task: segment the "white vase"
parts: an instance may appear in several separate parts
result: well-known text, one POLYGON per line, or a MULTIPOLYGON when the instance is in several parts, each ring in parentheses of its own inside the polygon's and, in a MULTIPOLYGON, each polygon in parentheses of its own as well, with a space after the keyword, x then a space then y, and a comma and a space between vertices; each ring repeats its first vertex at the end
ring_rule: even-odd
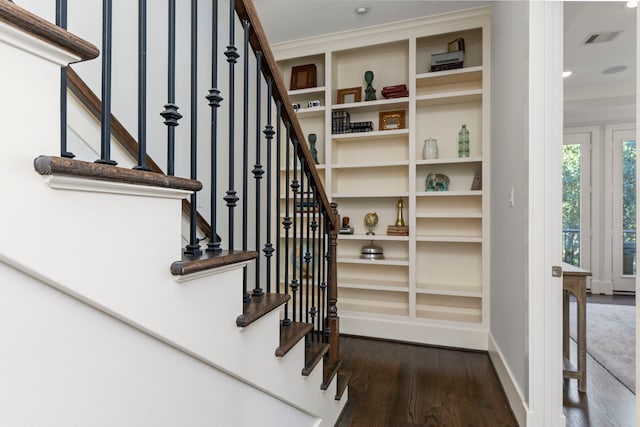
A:
POLYGON ((438 157, 438 151, 437 140, 434 138, 428 138, 424 140, 423 154, 423 158, 426 159, 437 159, 438 157))

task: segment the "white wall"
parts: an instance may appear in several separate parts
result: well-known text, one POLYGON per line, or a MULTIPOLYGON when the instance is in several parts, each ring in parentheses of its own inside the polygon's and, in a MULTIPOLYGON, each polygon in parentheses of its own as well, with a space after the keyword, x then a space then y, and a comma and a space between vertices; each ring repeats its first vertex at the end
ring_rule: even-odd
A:
POLYGON ((506 1, 494 3, 492 14, 492 107, 492 143, 491 174, 492 190, 491 213, 491 316, 490 333, 496 346, 502 355, 503 360, 523 398, 527 399, 528 379, 527 344, 528 300, 527 266, 528 248, 528 171, 529 167, 528 150, 528 80, 529 6, 527 2, 506 1), (514 206, 508 202, 513 191, 514 206))
POLYGON ((0 262, 0 336, 2 340, 0 374, 4 386, 0 388, 0 425, 11 426, 46 425, 51 427, 76 425, 95 426, 289 426, 294 427, 315 425, 314 418, 179 351, 0 262))

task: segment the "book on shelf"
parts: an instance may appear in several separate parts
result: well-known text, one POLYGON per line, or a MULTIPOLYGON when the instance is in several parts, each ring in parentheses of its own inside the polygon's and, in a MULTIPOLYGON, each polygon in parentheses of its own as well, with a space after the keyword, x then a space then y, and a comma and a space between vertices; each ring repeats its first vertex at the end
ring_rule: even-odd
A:
POLYGON ((405 84, 399 84, 401 85, 387 86, 382 88, 381 93, 383 97, 388 99, 393 98, 408 97, 408 90, 405 84))
POLYGON ((348 111, 332 111, 332 134, 336 134, 347 133, 350 131, 350 115, 348 111))
POLYGON ((387 235, 392 236, 408 236, 409 234, 409 230, 408 226, 395 226, 389 225, 387 228, 387 235))

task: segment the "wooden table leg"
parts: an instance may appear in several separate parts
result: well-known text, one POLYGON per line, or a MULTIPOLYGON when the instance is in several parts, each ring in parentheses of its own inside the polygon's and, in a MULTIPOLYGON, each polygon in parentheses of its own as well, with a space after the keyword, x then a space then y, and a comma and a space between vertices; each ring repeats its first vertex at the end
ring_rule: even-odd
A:
POLYGON ((570 345, 569 336, 570 338, 569 329, 569 304, 570 296, 569 291, 563 290, 563 357, 569 360, 570 356, 570 345))
POLYGON ((577 315, 578 353, 577 368, 579 376, 578 379, 578 390, 581 392, 586 392, 587 385, 586 378, 586 300, 586 287, 582 285, 576 294, 577 304, 577 315))

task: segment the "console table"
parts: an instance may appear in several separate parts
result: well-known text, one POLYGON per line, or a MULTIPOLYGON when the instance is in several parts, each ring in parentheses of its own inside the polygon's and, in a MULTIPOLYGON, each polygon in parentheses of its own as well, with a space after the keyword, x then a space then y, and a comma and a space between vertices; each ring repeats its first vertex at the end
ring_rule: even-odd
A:
POLYGON ((586 277, 591 276, 591 272, 568 264, 563 264, 563 351, 564 361, 563 378, 578 379, 578 389, 581 393, 586 391, 586 281, 586 277), (577 362, 577 367, 573 365, 570 359, 569 324, 569 307, 570 293, 575 296, 577 303, 577 343, 578 349, 577 362))

